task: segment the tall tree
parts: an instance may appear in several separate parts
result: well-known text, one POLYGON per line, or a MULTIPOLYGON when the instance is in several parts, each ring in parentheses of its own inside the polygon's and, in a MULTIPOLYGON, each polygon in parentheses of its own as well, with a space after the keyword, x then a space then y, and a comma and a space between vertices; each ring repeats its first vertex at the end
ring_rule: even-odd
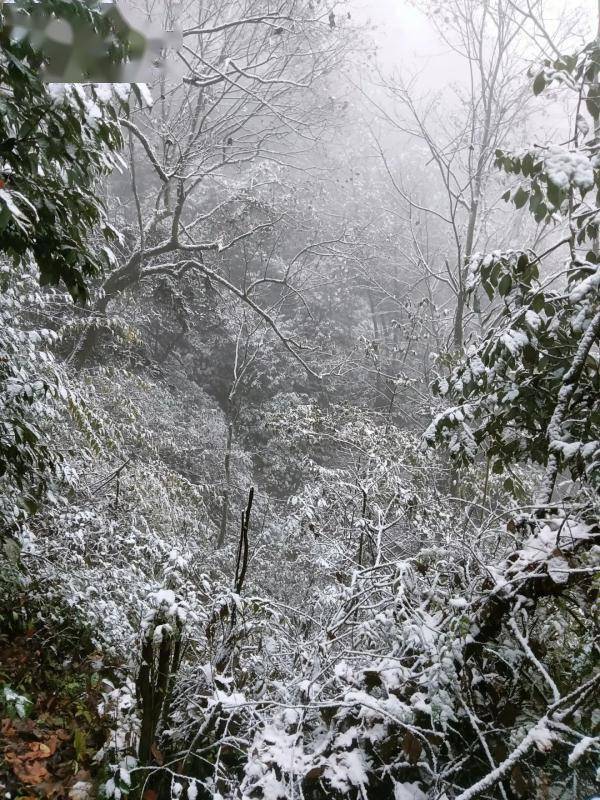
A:
MULTIPOLYGON (((274 6, 261 0, 240 0, 226 4, 212 0, 187 10, 177 22, 184 27, 183 46, 177 53, 173 80, 159 79, 154 92, 159 96, 152 110, 140 109, 119 120, 130 136, 131 196, 135 211, 125 219, 129 234, 128 246, 119 253, 118 262, 98 289, 89 326, 76 349, 75 358, 82 364, 94 348, 99 330, 113 301, 122 294, 159 275, 176 281, 191 271, 237 297, 277 332, 276 322, 257 297, 257 289, 277 285, 288 291, 289 271, 267 271, 259 283, 225 273, 223 266, 230 254, 234 259, 245 241, 270 231, 286 218, 286 209, 277 205, 282 187, 278 182, 287 165, 298 166, 302 151, 319 140, 331 113, 316 86, 341 58, 345 45, 324 10, 316 12, 311 3, 285 0, 274 6)), ((278 335, 284 347, 299 356, 299 351, 287 334, 278 335)), ((172 15, 174 4, 167 0, 162 11, 172 15)))

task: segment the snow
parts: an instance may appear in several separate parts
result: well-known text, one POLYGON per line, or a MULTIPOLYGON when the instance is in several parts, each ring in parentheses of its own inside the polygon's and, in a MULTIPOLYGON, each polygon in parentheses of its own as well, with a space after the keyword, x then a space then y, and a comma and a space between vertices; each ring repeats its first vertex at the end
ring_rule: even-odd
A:
POLYGON ((535 312, 530 309, 526 311, 525 318, 526 324, 533 330, 538 330, 541 324, 541 319, 539 315, 535 312))
POLYGON ((569 756, 568 761, 569 766, 573 766, 593 745, 600 746, 600 737, 592 737, 584 736, 575 746, 569 756))
POLYGON ((162 625, 158 625, 154 630, 152 638, 153 645, 160 645, 166 637, 167 640, 172 636, 173 630, 172 626, 168 624, 164 624, 162 625))
POLYGON ((537 749, 541 752, 546 752, 552 749, 554 739, 554 735, 548 728, 544 721, 540 721, 532 730, 530 733, 530 737, 537 749))
POLYGON ((479 356, 476 354, 469 358, 469 363, 473 377, 477 379, 485 375, 487 371, 485 366, 483 362, 479 356))
POLYGON ((417 710, 427 714, 431 715, 432 711, 431 706, 427 701, 427 698, 425 694, 421 692, 416 692, 411 696, 410 701, 412 706, 417 710))
POLYGON ((105 103, 109 103, 112 99, 113 93, 112 88, 112 84, 108 83, 97 83, 93 85, 94 92, 98 100, 105 103))
POLYGON ((513 330, 507 330, 501 335, 500 340, 513 356, 516 358, 523 348, 529 341, 528 336, 523 331, 513 330))
POLYGON ((580 151, 574 150, 570 151, 560 146, 551 146, 543 161, 549 182, 560 189, 565 189, 572 185, 583 191, 591 189, 594 184, 594 173, 590 159, 580 151))
POLYGON ((2 688, 2 694, 5 705, 9 708, 13 708, 19 718, 23 718, 28 715, 28 711, 31 706, 31 701, 26 697, 17 693, 8 686, 2 688))
POLYGON ((214 694, 215 700, 225 708, 236 708, 245 704, 246 702, 246 698, 244 694, 239 692, 234 692, 230 693, 217 689, 214 694))
POLYGON ((189 785, 187 789, 187 796, 188 800, 197 800, 198 790, 196 781, 192 781, 189 785))
POLYGON ((332 789, 342 792, 348 792, 353 786, 364 787, 368 784, 368 771, 369 764, 364 753, 360 749, 355 749, 350 751, 335 753, 328 758, 326 762, 327 765, 323 776, 330 782, 332 789))
POLYGON ((69 800, 89 800, 93 795, 93 783, 86 781, 78 781, 70 788, 68 796, 69 800))
POLYGON ((557 584, 563 584, 567 582, 569 578, 569 565, 565 558, 557 556, 554 556, 547 561, 547 571, 552 580, 557 584))
POLYGON ((600 286, 600 265, 592 265, 588 265, 594 269, 594 272, 579 283, 570 291, 569 298, 570 302, 573 304, 580 302, 591 293, 598 290, 600 286))
POLYGON ((86 100, 85 107, 85 113, 86 123, 91 127, 96 126, 98 120, 102 119, 103 114, 99 106, 94 101, 90 100, 86 100))
POLYGON ((574 458, 582 449, 582 443, 578 441, 574 442, 566 442, 562 440, 553 440, 550 444, 550 452, 561 453, 564 459, 568 461, 574 458))
POLYGON ((565 583, 568 579, 568 564, 563 554, 572 550, 577 543, 588 539, 594 535, 591 528, 585 524, 558 517, 554 519, 545 521, 539 530, 526 539, 522 546, 508 563, 507 573, 514 575, 527 571, 534 567, 546 565, 551 578, 558 583, 565 583))
POLYGON ((584 459, 587 460, 593 457, 596 451, 600 449, 600 440, 595 440, 585 444, 581 448, 581 454, 584 459))
POLYGON ((70 90, 69 84, 53 83, 48 83, 46 88, 52 100, 55 105, 62 103, 66 97, 68 97, 70 90))
POLYGON ((406 782, 402 783, 394 783, 394 800, 426 800, 426 794, 422 791, 417 783, 411 783, 406 782))
POLYGON ((147 106, 152 107, 154 102, 150 91, 146 83, 137 83, 136 85, 139 91, 143 101, 147 106))
POLYGON ((153 594, 152 598, 154 603, 156 607, 166 606, 169 607, 175 604, 176 600, 175 594, 172 590, 166 589, 161 589, 153 594))
POLYGON ((127 83, 116 83, 111 85, 115 94, 122 102, 126 102, 129 98, 131 93, 131 84, 127 83))

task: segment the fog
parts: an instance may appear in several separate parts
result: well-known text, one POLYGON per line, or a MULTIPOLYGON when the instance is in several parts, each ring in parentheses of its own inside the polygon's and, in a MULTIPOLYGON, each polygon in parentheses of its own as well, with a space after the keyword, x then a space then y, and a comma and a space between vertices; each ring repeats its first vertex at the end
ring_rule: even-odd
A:
POLYGON ((128 0, 115 4, 24 0, 4 9, 0 33, 0 789, 6 798, 168 800, 583 800, 599 793, 600 357, 600 8, 593 2, 490 0, 128 0))

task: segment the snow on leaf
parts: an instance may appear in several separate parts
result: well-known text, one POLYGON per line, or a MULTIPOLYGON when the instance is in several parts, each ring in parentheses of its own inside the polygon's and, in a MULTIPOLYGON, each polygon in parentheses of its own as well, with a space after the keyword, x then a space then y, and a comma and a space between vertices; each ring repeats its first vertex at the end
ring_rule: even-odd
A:
POLYGON ((402 782, 404 783, 394 782, 394 800, 426 800, 426 795, 420 788, 418 783, 402 782))
POLYGON ((575 746, 569 756, 568 761, 569 766, 574 766, 581 757, 593 746, 600 746, 600 737, 592 737, 584 736, 575 746))
POLYGON ((588 191, 594 184, 594 176, 593 169, 590 159, 580 151, 567 149, 559 146, 552 146, 543 160, 549 182, 560 189, 564 189, 573 184, 582 191, 588 191))
POLYGON ((363 788, 369 783, 368 772, 370 765, 363 751, 359 749, 335 753, 327 758, 324 776, 335 791, 348 792, 353 787, 359 787, 363 788))
POLYGON ((600 265, 595 265, 595 271, 580 282, 569 292, 569 299, 572 304, 580 302, 590 294, 600 288, 600 265))

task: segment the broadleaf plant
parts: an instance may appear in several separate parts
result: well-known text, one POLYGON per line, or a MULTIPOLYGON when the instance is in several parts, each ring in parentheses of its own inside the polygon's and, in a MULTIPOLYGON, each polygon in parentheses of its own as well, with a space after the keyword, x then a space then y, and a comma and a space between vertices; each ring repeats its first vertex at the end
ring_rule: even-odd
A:
MULTIPOLYGON (((31 39, 17 36, 5 19, 0 17, 0 248, 18 267, 32 257, 39 267, 41 284, 57 285, 62 282, 76 301, 85 301, 88 294, 87 281, 108 264, 105 251, 94 252, 87 237, 98 227, 109 240, 116 235, 107 221, 102 204, 95 191, 96 179, 108 174, 118 162, 118 151, 123 142, 118 119, 118 105, 128 106, 129 86, 116 84, 45 84, 42 77, 43 57, 31 39)), ((127 41, 109 18, 100 13, 95 2, 50 0, 44 4, 46 13, 51 13, 59 20, 70 22, 84 19, 95 30, 112 41, 110 55, 117 62, 127 57, 127 41)), ((22 0, 17 4, 21 13, 32 14, 37 4, 31 0, 22 0)))
MULTIPOLYGON (((597 486, 600 478, 600 389, 598 339, 600 332, 600 274, 597 236, 600 211, 600 140, 593 134, 581 141, 581 130, 593 131, 598 119, 582 124, 581 117, 567 146, 538 147, 515 154, 498 150, 495 159, 501 169, 522 179, 520 187, 504 196, 521 209, 529 201, 528 210, 537 222, 564 224, 568 233, 546 253, 539 255, 527 248, 473 255, 469 263, 469 291, 472 297, 480 285, 492 303, 491 316, 496 315, 496 323, 489 326, 486 334, 468 347, 463 361, 446 377, 439 376, 433 389, 453 403, 436 417, 424 435, 427 443, 445 443, 458 463, 472 462, 481 448, 486 451, 496 474, 513 464, 529 460, 543 467, 545 474, 538 500, 549 504, 558 474, 567 469, 573 479, 597 486), (568 248, 569 253, 565 271, 547 278, 546 261, 561 245, 568 248)), ((596 41, 576 57, 560 59, 560 71, 551 74, 586 97, 595 90, 599 49, 596 41)), ((551 82, 548 64, 533 83, 536 94, 551 82)))

